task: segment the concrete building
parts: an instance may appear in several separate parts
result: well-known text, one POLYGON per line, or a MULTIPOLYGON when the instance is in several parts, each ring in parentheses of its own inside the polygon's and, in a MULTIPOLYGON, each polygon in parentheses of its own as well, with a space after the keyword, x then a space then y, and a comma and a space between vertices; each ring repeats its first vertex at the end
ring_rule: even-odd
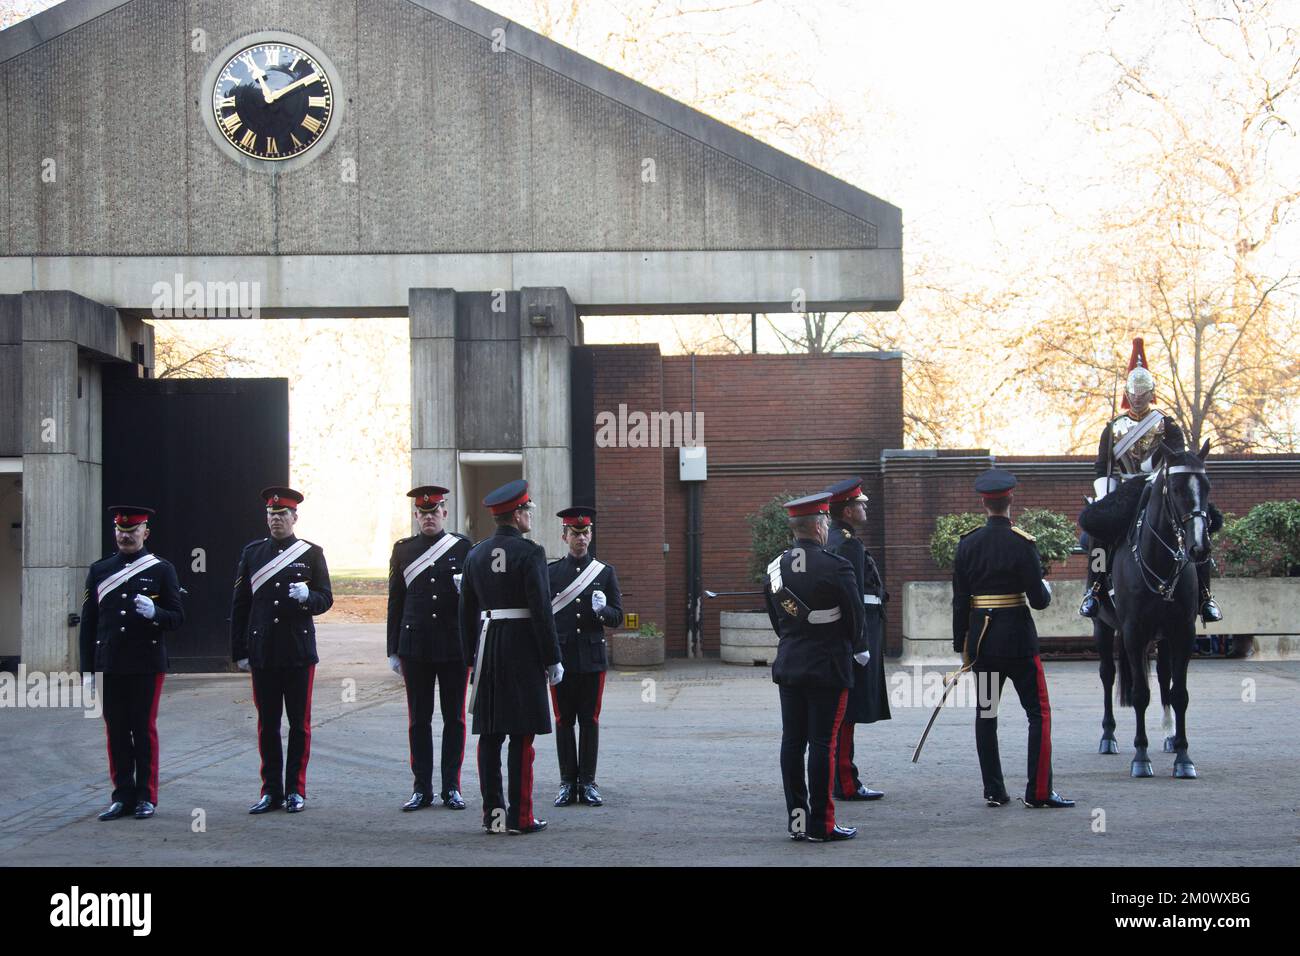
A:
MULTIPOLYGON (((562 501, 575 495, 572 366, 584 315, 896 308, 903 298, 901 210, 464 0, 69 0, 0 34, 0 248, 0 513, 10 534, 0 561, 0 656, 20 656, 31 670, 75 667, 75 626, 87 565, 104 553, 103 489, 122 486, 125 465, 106 454, 106 390, 125 392, 152 367, 151 315, 410 316, 412 373, 412 468, 416 476, 453 475, 465 501, 499 480, 522 474, 562 501)), ((548 514, 538 525, 537 540, 555 541, 557 529, 548 514)), ((228 457, 180 464, 218 472, 228 457)))

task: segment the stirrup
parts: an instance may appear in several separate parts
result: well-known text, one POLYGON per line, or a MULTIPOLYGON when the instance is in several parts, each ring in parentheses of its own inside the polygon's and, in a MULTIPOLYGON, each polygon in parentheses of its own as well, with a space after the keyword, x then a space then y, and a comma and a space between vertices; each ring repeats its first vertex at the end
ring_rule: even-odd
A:
POLYGON ((1212 597, 1207 596, 1201 604, 1201 615, 1203 623, 1207 624, 1222 621, 1223 617, 1222 611, 1212 597))

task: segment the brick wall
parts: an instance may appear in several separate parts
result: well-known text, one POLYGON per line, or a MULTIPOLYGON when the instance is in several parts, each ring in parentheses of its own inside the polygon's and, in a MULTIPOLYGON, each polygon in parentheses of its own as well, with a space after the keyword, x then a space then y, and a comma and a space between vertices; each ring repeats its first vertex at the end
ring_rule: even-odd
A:
MULTIPOLYGON (((911 580, 949 580, 951 572, 937 568, 929 554, 929 541, 937 517, 954 512, 982 511, 982 503, 971 487, 977 475, 994 463, 1018 476, 1013 513, 1029 508, 1046 508, 1076 519, 1084 504, 1083 496, 1092 492, 1093 456, 998 456, 995 460, 979 449, 973 452, 938 452, 935 457, 889 457, 884 466, 884 494, 888 507, 886 586, 900 600, 904 582, 911 580)), ((1245 514, 1253 505, 1266 500, 1300 498, 1300 464, 1294 455, 1211 456, 1207 468, 1212 484, 1212 500, 1225 513, 1245 514)), ((1085 555, 1075 555, 1051 572, 1054 579, 1083 578, 1086 573, 1085 555)), ((896 600, 888 621, 887 638, 890 654, 901 650, 901 608, 896 600)), ((1061 600, 1075 600, 1083 595, 1061 594, 1061 600)))
MULTIPOLYGON (((720 591, 757 589, 748 576, 749 540, 748 515, 779 493, 807 493, 849 476, 861 476, 870 501, 867 545, 881 566, 894 601, 888 615, 888 648, 895 655, 901 648, 901 599, 904 581, 948 579, 929 557, 929 539, 938 515, 982 509, 971 487, 976 476, 995 462, 982 448, 897 453, 903 442, 901 357, 891 352, 818 357, 787 355, 696 356, 694 362, 694 408, 703 415, 703 442, 708 448, 708 479, 702 490, 703 588, 720 591)), ((687 490, 678 478, 677 449, 596 447, 597 553, 617 566, 629 609, 665 631, 669 655, 686 653, 687 490)), ((620 402, 630 411, 689 413, 692 400, 692 357, 660 355, 657 345, 595 345, 595 411, 617 413, 620 402)), ((1212 456, 1209 467, 1214 500, 1223 511, 1243 514, 1258 501, 1300 497, 1300 463, 1295 456, 1212 456)), ((1018 475, 1016 510, 1041 506, 1075 518, 1091 490, 1092 460, 1089 456, 1000 456, 995 463, 1018 475)), ((721 611, 760 609, 759 597, 732 597, 704 601, 704 651, 717 655, 721 611)), ((1082 578, 1084 556, 1074 556, 1052 573, 1055 578, 1082 578)))

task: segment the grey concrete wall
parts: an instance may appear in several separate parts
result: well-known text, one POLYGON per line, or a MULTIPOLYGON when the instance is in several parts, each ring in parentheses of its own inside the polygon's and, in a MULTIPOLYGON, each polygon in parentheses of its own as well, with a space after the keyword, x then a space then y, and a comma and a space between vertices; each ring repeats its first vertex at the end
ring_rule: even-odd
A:
MULTIPOLYGON (((519 293, 505 291, 498 293, 458 293, 456 299, 456 357, 458 393, 458 447, 465 450, 498 451, 518 451, 521 444, 521 410, 519 308, 519 293)), ((533 402, 533 395, 526 393, 528 399, 522 403, 525 408, 533 402)))
POLYGON ((77 667, 76 628, 68 626, 68 615, 79 612, 88 565, 102 556, 102 362, 129 358, 134 340, 146 345, 146 360, 151 360, 152 338, 137 319, 121 319, 116 311, 67 292, 25 293, 21 298, 21 397, 16 416, 22 437, 23 487, 22 659, 33 670, 61 670, 77 667))
MULTIPOLYGON (((457 431, 458 397, 455 356, 455 291, 450 289, 410 289, 409 293, 411 384, 411 452, 412 486, 436 483, 454 490, 457 470, 457 431)), ((449 508, 453 530, 461 530, 461 509, 454 505, 449 508)))
POLYGON ((0 295, 0 457, 19 457, 23 452, 20 410, 22 391, 22 295, 0 295))
POLYGON ((0 254, 25 255, 225 255, 720 249, 899 249, 902 215, 890 206, 474 6, 461 2, 377 0, 136 0, 118 5, 69 0, 59 14, 0 43, 0 77, 9 136, 0 254), (269 29, 289 31, 317 45, 335 65, 345 108, 337 135, 314 161, 276 176, 247 171, 222 153, 201 121, 209 92, 199 89, 208 66, 223 48, 245 35, 269 29), (27 50, 25 35, 92 9, 100 14, 27 50), (506 49, 493 52, 489 32, 506 28, 506 49), (56 161, 56 182, 41 182, 41 162, 56 161), (190 33, 205 30, 205 51, 191 50, 190 33), (355 182, 343 177, 344 161, 356 163, 355 182), (644 160, 654 161, 654 181, 642 178, 644 160))
POLYGON ((526 397, 521 416, 523 472, 539 505, 533 521, 533 539, 544 545, 552 558, 562 554, 561 523, 554 512, 572 504, 572 451, 570 401, 570 370, 571 348, 577 341, 577 318, 573 303, 563 288, 524 288, 520 294, 521 303, 519 321, 521 390, 526 397), (535 325, 532 317, 545 315, 552 323, 548 328, 535 325))

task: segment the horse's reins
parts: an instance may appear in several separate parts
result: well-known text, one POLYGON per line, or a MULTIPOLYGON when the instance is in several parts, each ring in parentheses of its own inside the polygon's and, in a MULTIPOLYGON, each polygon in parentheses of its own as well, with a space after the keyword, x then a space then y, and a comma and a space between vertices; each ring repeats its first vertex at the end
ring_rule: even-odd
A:
MULTIPOLYGON (((1161 489, 1158 519, 1169 517, 1173 526, 1177 548, 1172 547, 1161 535, 1157 527, 1145 524, 1145 510, 1139 514, 1135 529, 1134 541, 1131 547, 1146 587, 1149 591, 1159 594, 1165 602, 1172 602, 1174 595, 1174 589, 1183 571, 1191 561, 1185 545, 1184 527, 1187 521, 1197 517, 1205 519, 1208 527, 1209 518, 1207 512, 1199 509, 1188 512, 1176 521, 1169 502, 1168 491, 1168 475, 1173 474, 1205 474, 1204 469, 1183 465, 1170 467, 1167 459, 1162 465, 1158 477, 1161 489), (1163 577, 1150 567, 1143 554, 1142 537, 1144 529, 1148 531, 1174 560, 1174 568, 1170 575, 1163 577)), ((1209 558, 1207 557, 1194 563, 1200 564, 1209 558)))

